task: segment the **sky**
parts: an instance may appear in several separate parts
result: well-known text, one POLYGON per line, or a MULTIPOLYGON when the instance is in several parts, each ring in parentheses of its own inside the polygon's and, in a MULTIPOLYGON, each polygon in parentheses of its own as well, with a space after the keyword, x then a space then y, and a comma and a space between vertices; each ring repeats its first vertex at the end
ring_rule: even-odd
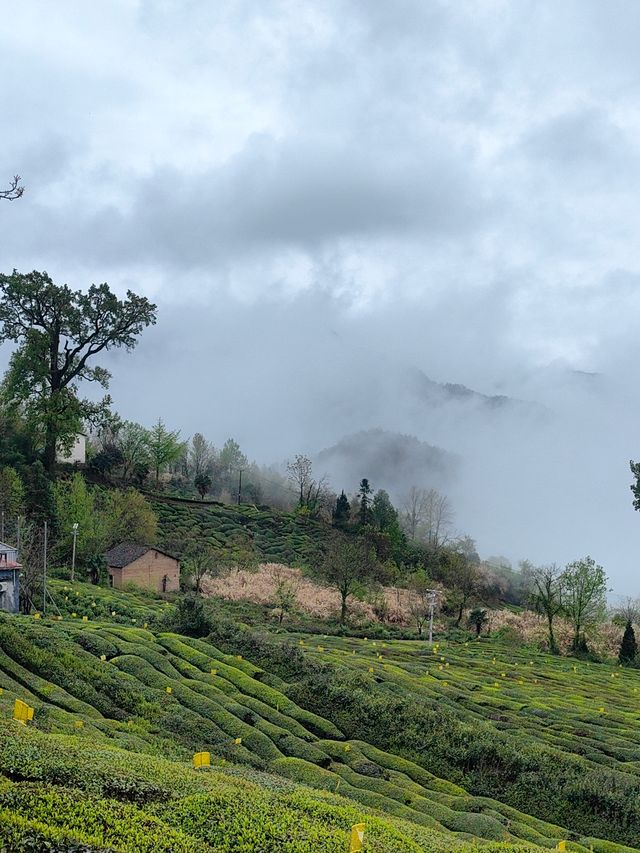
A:
POLYGON ((24 198, 0 207, 0 271, 46 269, 55 281, 80 288, 105 280, 121 294, 129 288, 158 302, 158 325, 145 333, 135 353, 109 357, 115 406, 123 416, 149 424, 159 416, 186 436, 200 430, 218 444, 233 434, 249 455, 269 464, 301 452, 313 454, 353 431, 378 428, 410 434, 460 456, 459 472, 448 486, 458 530, 475 537, 481 554, 563 563, 589 553, 606 568, 616 594, 639 594, 640 515, 631 506, 629 459, 640 457, 638 368, 640 129, 640 56, 637 51, 640 5, 634 0, 455 0, 260 1, 114 0, 109 3, 21 1, 0 19, 0 70, 3 122, 0 174, 23 176, 24 198), (463 383, 484 394, 503 394, 529 403, 489 417, 478 404, 425 407, 408 388, 406 377, 417 369, 439 382, 463 383))

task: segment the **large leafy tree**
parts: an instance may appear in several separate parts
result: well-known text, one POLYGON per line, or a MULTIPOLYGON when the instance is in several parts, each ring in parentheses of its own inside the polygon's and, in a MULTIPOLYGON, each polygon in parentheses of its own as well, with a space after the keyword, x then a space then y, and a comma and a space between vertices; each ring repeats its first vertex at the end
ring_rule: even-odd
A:
POLYGON ((607 577, 602 566, 598 565, 592 557, 588 556, 580 560, 577 560, 567 565, 562 575, 562 583, 564 591, 563 603, 565 613, 572 623, 574 628, 573 649, 578 650, 585 645, 584 631, 586 627, 603 620, 606 610, 607 577))
POLYGON ((19 273, 15 271, 10 275, 0 275, 0 342, 9 341, 17 344, 5 380, 5 394, 8 399, 21 403, 44 448, 43 461, 48 473, 54 470, 57 447, 69 447, 85 421, 95 421, 108 410, 109 396, 96 404, 78 396, 78 383, 83 381, 96 383, 106 389, 110 378, 108 371, 94 363, 95 356, 119 346, 132 351, 142 330, 156 321, 156 305, 128 290, 125 300, 119 300, 106 283, 91 286, 86 293, 72 290, 66 285, 55 285, 46 272, 19 273))

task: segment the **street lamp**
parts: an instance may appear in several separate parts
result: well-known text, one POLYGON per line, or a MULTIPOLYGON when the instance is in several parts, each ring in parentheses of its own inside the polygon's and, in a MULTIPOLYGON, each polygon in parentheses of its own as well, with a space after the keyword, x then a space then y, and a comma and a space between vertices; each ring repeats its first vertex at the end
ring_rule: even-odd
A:
POLYGON ((76 539, 79 525, 75 522, 72 526, 72 534, 73 538, 72 553, 71 578, 71 582, 73 583, 75 579, 75 568, 76 546, 76 539))

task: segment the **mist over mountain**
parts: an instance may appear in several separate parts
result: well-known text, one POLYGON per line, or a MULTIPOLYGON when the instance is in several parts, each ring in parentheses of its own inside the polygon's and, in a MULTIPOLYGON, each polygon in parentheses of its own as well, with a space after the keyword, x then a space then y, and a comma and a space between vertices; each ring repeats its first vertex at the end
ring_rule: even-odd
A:
POLYGON ((449 488, 455 476, 459 460, 455 455, 411 436, 377 429, 370 429, 346 436, 332 446, 319 452, 315 459, 318 472, 326 472, 335 486, 346 491, 355 491, 362 477, 368 478, 373 489, 383 488, 397 500, 403 496, 413 484, 427 484, 440 490, 449 488))

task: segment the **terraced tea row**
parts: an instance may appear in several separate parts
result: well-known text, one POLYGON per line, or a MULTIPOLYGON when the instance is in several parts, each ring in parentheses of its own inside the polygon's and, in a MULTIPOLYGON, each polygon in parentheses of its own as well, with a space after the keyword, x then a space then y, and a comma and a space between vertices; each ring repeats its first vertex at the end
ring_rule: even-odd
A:
MULTIPOLYGON (((487 797, 471 797, 463 788, 438 778, 417 764, 357 740, 347 740, 335 723, 302 707, 288 697, 288 684, 237 655, 226 654, 207 642, 123 625, 67 619, 61 622, 20 618, 0 621, 0 717, 9 718, 15 697, 36 707, 35 723, 41 731, 64 736, 79 751, 119 749, 169 756, 187 765, 194 751, 209 750, 217 763, 239 764, 305 784, 330 796, 347 797, 355 814, 374 812, 415 827, 416 839, 428 832, 460 842, 468 838, 552 846, 569 836, 568 831, 487 797)), ((2 748, 0 770, 13 779, 55 781, 57 777, 38 775, 39 758, 31 769, 28 761, 18 768, 15 757, 2 748)), ((29 796, 30 816, 53 813, 57 794, 42 790, 29 796)), ((570 849, 620 850, 617 845, 577 836, 570 849)), ((73 761, 64 782, 82 788, 83 767, 73 761)), ((348 652, 350 666, 359 667, 369 652, 354 655, 336 645, 329 654, 341 658, 348 652)), ((16 813, 18 793, 8 793, 11 811, 16 813)), ((289 849, 345 849, 344 847, 307 847, 289 849)), ((67 804, 61 793, 61 814, 66 814, 67 804)), ((432 849, 422 840, 415 849, 432 849)), ((410 652, 399 647, 398 658, 410 652)))

